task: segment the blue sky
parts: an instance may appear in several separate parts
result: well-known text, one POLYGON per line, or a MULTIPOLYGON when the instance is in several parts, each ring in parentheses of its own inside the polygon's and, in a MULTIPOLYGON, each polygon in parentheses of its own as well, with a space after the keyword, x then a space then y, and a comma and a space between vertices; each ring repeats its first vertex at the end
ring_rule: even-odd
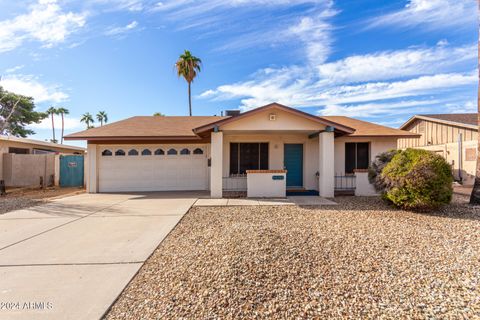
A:
MULTIPOLYGON (((427 113, 475 112, 476 108, 477 81, 477 24, 476 1, 472 0, 331 0, 166 0, 162 1, 138 0, 40 0, 22 1, 0 0, 0 84, 8 90, 33 96, 39 110, 44 111, 50 106, 64 106, 71 112, 66 121, 66 133, 84 129, 79 120, 84 112, 95 114, 102 109, 108 113, 110 122, 136 115, 151 115, 157 111, 169 115, 188 115, 187 84, 175 75, 174 64, 179 54, 186 48, 203 60, 203 70, 193 85, 193 115, 219 115, 222 110, 235 109, 248 110, 275 101, 318 115, 345 115, 396 127, 414 114, 427 113)), ((37 133, 34 138, 43 140, 51 138, 50 121, 32 127, 37 133)))

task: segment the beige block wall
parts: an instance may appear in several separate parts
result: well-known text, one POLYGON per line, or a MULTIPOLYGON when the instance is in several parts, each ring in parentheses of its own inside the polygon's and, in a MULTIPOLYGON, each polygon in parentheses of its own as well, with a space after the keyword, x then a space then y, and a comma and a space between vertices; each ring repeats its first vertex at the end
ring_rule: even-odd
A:
POLYGON ((50 181, 50 176, 55 174, 55 155, 34 155, 12 154, 3 154, 3 178, 7 187, 13 187, 40 186, 40 177, 43 177, 47 185, 50 181))
POLYGON ((62 148, 61 145, 53 147, 49 147, 37 144, 25 143, 14 141, 10 141, 0 140, 0 180, 5 180, 3 172, 3 154, 7 154, 9 152, 9 148, 17 148, 28 149, 30 154, 33 153, 33 149, 52 149, 57 152, 67 154, 72 154, 75 152, 77 152, 84 155, 85 151, 79 150, 74 150, 66 148, 62 148))
POLYGON ((458 180, 461 176, 464 185, 473 185, 475 176, 477 147, 478 142, 476 140, 470 141, 462 141, 461 158, 459 152, 459 146, 458 142, 418 147, 419 148, 432 151, 443 156, 452 167, 452 172, 455 179, 458 180), (469 159, 467 156, 468 149, 474 149, 470 151, 475 155, 475 159, 469 159))

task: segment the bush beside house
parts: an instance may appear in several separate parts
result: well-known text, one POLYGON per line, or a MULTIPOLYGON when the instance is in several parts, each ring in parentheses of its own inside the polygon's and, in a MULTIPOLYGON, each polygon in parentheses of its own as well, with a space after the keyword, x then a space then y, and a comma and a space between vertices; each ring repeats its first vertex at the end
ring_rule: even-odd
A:
POLYGON ((376 189, 382 193, 384 199, 392 203, 396 206, 405 209, 424 211, 432 210, 450 202, 452 198, 452 185, 453 179, 450 166, 441 156, 429 151, 418 149, 407 149, 402 151, 390 151, 379 155, 371 167, 369 176, 376 189))

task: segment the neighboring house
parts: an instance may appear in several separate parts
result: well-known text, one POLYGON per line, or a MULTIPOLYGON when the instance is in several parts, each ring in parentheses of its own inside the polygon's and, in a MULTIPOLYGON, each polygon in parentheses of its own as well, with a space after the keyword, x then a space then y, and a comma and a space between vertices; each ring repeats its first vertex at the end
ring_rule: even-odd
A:
MULTIPOLYGON (((342 116, 328 116, 320 117, 274 103, 253 110, 231 116, 134 117, 66 136, 66 140, 88 140, 88 168, 87 192, 156 191, 179 190, 210 190, 211 197, 222 197, 224 191, 246 191, 248 176, 255 173, 286 174, 286 187, 290 189, 317 190, 321 196, 333 197, 336 185, 339 189, 343 178, 354 176, 356 170, 365 171, 374 157, 379 153, 396 147, 398 139, 404 137, 418 137, 416 134, 342 116)), ((274 175, 268 181, 285 179, 274 175)), ((366 180, 366 173, 362 172, 362 179, 366 180)))
MULTIPOLYGON (((67 154, 77 154, 82 155, 86 152, 85 148, 78 147, 42 141, 10 136, 0 136, 0 180, 6 180, 7 186, 11 185, 13 171, 18 171, 22 172, 22 176, 28 177, 30 171, 36 172, 33 167, 44 166, 40 156, 32 157, 21 164, 14 163, 12 154, 19 155, 44 155, 67 154)), ((53 164, 47 170, 54 172, 53 164)), ((33 178, 37 183, 37 175, 33 178)), ((29 179, 26 180, 22 178, 21 180, 29 181, 29 179)))
POLYGON ((465 185, 473 185, 475 176, 476 159, 478 138, 478 113, 466 113, 462 114, 439 114, 417 115, 412 117, 399 128, 421 135, 416 138, 407 138, 399 139, 397 148, 402 149, 410 147, 417 148, 421 148, 436 152, 444 157, 451 165, 455 179, 465 185))

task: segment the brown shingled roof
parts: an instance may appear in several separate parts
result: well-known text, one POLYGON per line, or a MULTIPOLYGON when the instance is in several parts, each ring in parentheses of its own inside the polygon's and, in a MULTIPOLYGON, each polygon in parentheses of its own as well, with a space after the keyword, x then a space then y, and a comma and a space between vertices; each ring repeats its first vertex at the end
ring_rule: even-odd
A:
POLYGON ((453 126, 462 127, 473 129, 477 129, 478 127, 477 113, 456 113, 454 114, 435 114, 415 115, 413 116, 403 124, 400 127, 400 129, 408 129, 413 122, 418 119, 442 123, 453 126))
POLYGON ((322 116, 320 117, 355 129, 354 133, 347 135, 353 137, 357 136, 361 137, 372 136, 388 136, 411 137, 416 137, 420 135, 408 131, 396 129, 384 126, 377 124, 356 119, 344 116, 322 116))
POLYGON ((194 128, 226 118, 227 117, 213 116, 138 116, 105 125, 101 127, 97 127, 75 133, 65 136, 65 140, 87 140, 97 138, 180 138, 197 138, 193 131, 194 128))
POLYGON ((456 113, 454 114, 428 114, 422 115, 422 116, 441 120, 455 122, 463 124, 476 125, 478 124, 478 114, 476 113, 456 113))

